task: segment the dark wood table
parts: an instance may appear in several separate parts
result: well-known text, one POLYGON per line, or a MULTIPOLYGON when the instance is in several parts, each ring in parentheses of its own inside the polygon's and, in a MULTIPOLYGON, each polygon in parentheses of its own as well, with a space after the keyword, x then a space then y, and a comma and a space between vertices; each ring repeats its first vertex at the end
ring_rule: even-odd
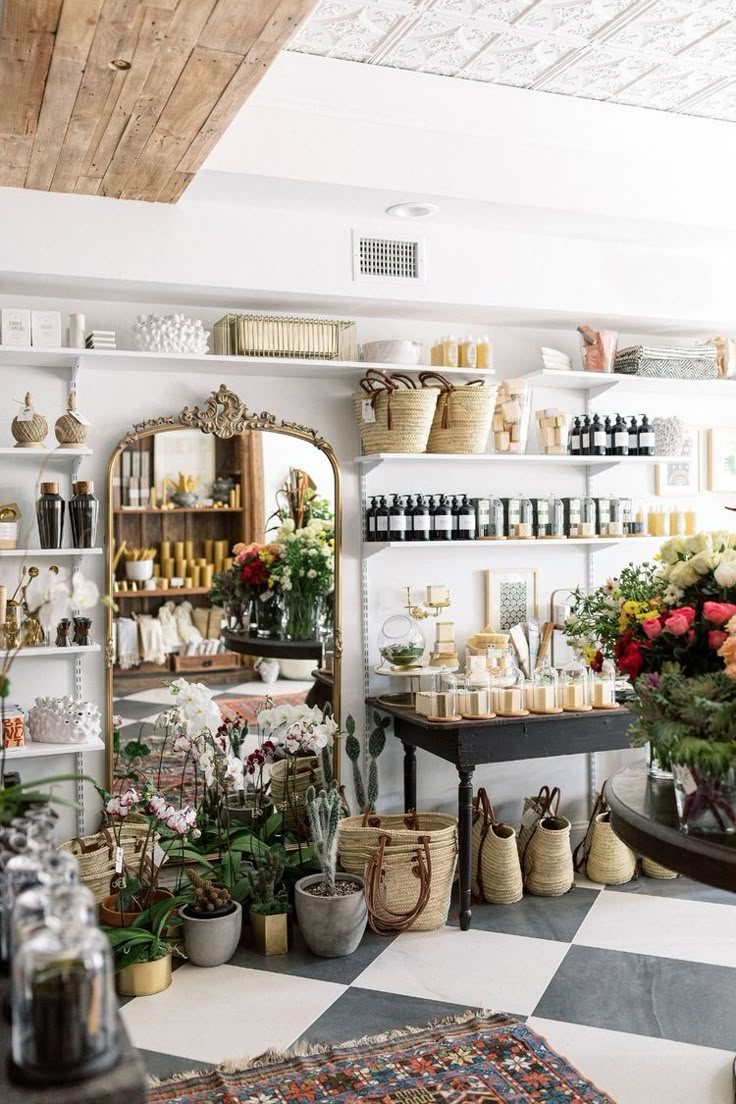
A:
POLYGON ((322 661, 323 653, 323 644, 321 640, 285 640, 256 637, 230 630, 224 630, 222 634, 225 645, 229 650, 246 655, 301 660, 313 660, 322 661))
POLYGON ((709 885, 736 892, 736 835, 716 836, 682 832, 679 827, 672 781, 650 778, 645 763, 637 762, 618 771, 606 781, 605 792, 611 811, 611 824, 617 835, 636 852, 644 855, 671 869, 709 885))
POLYGON ((365 702, 370 707, 393 717, 393 733, 402 742, 404 750, 404 804, 406 812, 416 808, 416 749, 420 748, 454 765, 458 774, 458 826, 459 848, 460 924, 462 930, 468 930, 471 922, 471 898, 473 774, 477 765, 623 749, 630 747, 627 732, 633 717, 626 708, 579 713, 567 713, 546 716, 532 715, 522 718, 499 718, 483 721, 471 720, 447 723, 437 723, 379 697, 368 697, 365 702))

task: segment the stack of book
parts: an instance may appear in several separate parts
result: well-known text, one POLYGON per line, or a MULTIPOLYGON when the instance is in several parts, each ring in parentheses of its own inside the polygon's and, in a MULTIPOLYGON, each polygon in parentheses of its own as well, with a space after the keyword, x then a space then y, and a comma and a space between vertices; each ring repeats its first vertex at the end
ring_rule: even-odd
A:
POLYGON ((122 453, 113 481, 113 508, 144 508, 150 505, 151 475, 150 467, 151 457, 150 452, 127 449, 122 453))
POLYGON ((97 349, 116 350, 116 335, 115 331, 94 330, 87 335, 85 344, 87 349, 97 349))

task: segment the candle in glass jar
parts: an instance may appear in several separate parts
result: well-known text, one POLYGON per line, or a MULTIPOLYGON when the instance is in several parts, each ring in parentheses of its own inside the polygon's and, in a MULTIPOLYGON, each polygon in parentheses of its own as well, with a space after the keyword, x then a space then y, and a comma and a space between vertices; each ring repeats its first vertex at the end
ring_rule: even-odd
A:
POLYGON ((563 707, 566 709, 577 709, 585 706, 585 688, 582 682, 571 682, 563 687, 563 707))
POLYGON ((554 710, 556 706, 555 695, 555 687, 551 686, 537 686, 533 688, 533 708, 538 711, 549 711, 554 710))
POLYGON ((592 703, 594 707, 604 707, 614 704, 614 692, 613 683, 606 681, 594 681, 593 686, 592 703))
POLYGON ((511 687, 507 688, 501 688, 496 691, 496 712, 506 714, 520 713, 522 709, 522 690, 518 687, 511 687))
POLYGON ((466 691, 466 699, 464 708, 462 711, 472 716, 482 716, 490 712, 490 704, 488 691, 484 689, 466 691))

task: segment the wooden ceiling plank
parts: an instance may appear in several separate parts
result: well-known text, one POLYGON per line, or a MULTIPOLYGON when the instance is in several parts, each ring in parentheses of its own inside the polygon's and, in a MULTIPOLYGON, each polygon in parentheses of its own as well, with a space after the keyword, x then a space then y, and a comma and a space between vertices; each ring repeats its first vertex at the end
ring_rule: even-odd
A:
POLYGON ((156 197, 156 202, 176 203, 186 189, 193 178, 193 174, 186 173, 172 172, 163 186, 159 191, 156 197))
POLYGON ((134 107, 103 178, 102 191, 105 195, 120 197, 127 178, 132 171, 151 134, 214 7, 215 0, 181 0, 169 24, 165 38, 134 107))
POLYGON ((195 47, 144 149, 122 191, 122 198, 135 199, 155 199, 168 177, 176 168, 193 135, 198 132, 227 87, 242 60, 240 55, 195 47))
POLYGON ((34 137, 30 135, 0 135, 0 186, 13 187, 23 187, 34 137))
POLYGON ((116 72, 110 65, 111 60, 120 58, 129 27, 135 20, 142 5, 140 0, 103 0, 103 5, 98 19, 87 62, 51 184, 53 191, 72 192, 104 106, 116 72))
POLYGON ((79 194, 86 194, 93 195, 99 193, 101 182, 101 178, 97 178, 86 176, 78 176, 75 191, 79 194))
POLYGON ((219 0, 200 37, 198 44, 205 48, 245 54, 264 29, 278 4, 278 0, 253 0, 245 6, 241 0, 219 0))
POLYGON ((230 84, 184 155, 177 168, 180 172, 195 173, 201 166, 228 126, 233 120, 274 59, 315 7, 318 0, 283 0, 275 4, 272 16, 259 39, 253 43, 230 84))
POLYGON ((9 135, 32 134, 35 130, 42 102, 44 86, 51 59, 62 0, 5 0, 4 8, 1 4, 2 30, 0 37, 0 134, 9 135))
POLYGON ((58 163, 63 143, 76 101, 102 6, 103 0, 65 0, 60 19, 25 184, 28 188, 48 190, 58 163))

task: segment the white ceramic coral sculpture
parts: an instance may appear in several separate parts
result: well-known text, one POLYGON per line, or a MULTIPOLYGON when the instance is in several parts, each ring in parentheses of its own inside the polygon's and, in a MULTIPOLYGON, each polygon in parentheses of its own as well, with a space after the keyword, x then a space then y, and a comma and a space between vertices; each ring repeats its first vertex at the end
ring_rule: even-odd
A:
POLYGON ((101 716, 98 707, 93 703, 75 700, 66 696, 57 698, 49 697, 37 698, 28 713, 28 721, 30 736, 34 742, 65 744, 83 744, 101 735, 101 716))
POLYGON ((147 315, 137 315, 137 321, 133 326, 134 341, 137 350, 151 352, 188 353, 207 354, 209 331, 204 330, 201 320, 192 319, 178 313, 163 316, 147 315))

